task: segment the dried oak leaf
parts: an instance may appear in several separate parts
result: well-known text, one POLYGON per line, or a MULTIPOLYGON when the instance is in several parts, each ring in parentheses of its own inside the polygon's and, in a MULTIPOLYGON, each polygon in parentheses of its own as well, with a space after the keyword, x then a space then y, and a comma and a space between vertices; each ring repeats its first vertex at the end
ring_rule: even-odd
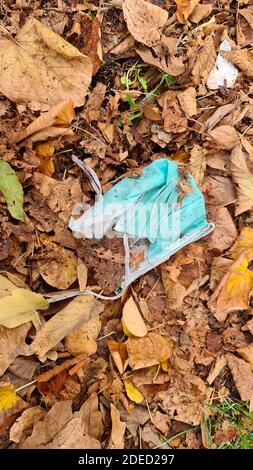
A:
POLYGON ((226 59, 231 62, 237 67, 246 75, 249 77, 253 77, 253 55, 251 50, 244 48, 246 49, 241 49, 229 51, 225 52, 226 51, 220 51, 220 54, 226 59))
POLYGON ((237 191, 238 199, 236 202, 236 209, 235 214, 236 216, 244 212, 253 208, 253 175, 248 166, 247 161, 247 153, 243 152, 242 147, 239 145, 233 149, 231 156, 231 163, 230 167, 233 180, 237 186, 237 191))
POLYGON ((50 137, 56 137, 62 135, 73 135, 73 131, 68 127, 74 118, 75 114, 72 100, 68 99, 54 106, 48 111, 42 114, 37 118, 22 132, 16 137, 15 142, 19 142, 29 137, 32 142, 34 142, 46 140, 50 137))
POLYGON ((158 333, 150 332, 145 337, 141 338, 129 338, 126 343, 129 359, 129 363, 130 367, 134 370, 144 368, 163 363, 171 356, 173 347, 172 342, 170 338, 162 336, 158 333))
POLYGON ((172 382, 166 391, 158 393, 157 397, 163 410, 167 413, 169 418, 193 425, 199 425, 204 414, 205 404, 208 400, 212 392, 211 388, 207 387, 201 378, 194 375, 178 375, 172 382))
POLYGON ((123 0, 122 7, 125 20, 127 24, 127 27, 132 36, 139 42, 151 47, 157 44, 161 38, 160 28, 164 26, 168 18, 168 12, 157 6, 144 0, 123 0))
POLYGON ((216 52, 215 48, 214 41, 211 34, 204 39, 203 45, 200 49, 196 57, 196 59, 192 69, 192 73, 193 79, 194 84, 205 84, 207 80, 208 76, 214 65, 216 60, 216 52))
POLYGON ((100 311, 100 305, 98 301, 95 301, 94 297, 90 296, 81 296, 74 299, 64 308, 47 321, 37 333, 33 342, 30 347, 32 353, 35 353, 42 357, 51 349, 55 346, 71 332, 75 328, 81 324, 87 322, 92 316, 96 310, 100 311))
POLYGON ((92 71, 92 61, 51 30, 35 19, 29 19, 14 39, 1 39, 0 44, 0 91, 12 101, 29 106, 32 110, 47 110, 61 101, 71 98, 75 107, 84 105, 84 99, 91 81, 92 71))
POLYGON ((243 360, 238 358, 232 354, 228 354, 227 357, 228 365, 230 369, 237 389, 240 395, 241 399, 245 401, 252 400, 253 396, 253 374, 251 370, 250 364, 243 360))
POLYGON ((160 45, 152 48, 152 50, 147 47, 143 46, 137 48, 136 51, 141 58, 144 62, 149 64, 160 69, 161 70, 166 73, 174 76, 178 76, 184 73, 185 67, 181 58, 175 57, 174 55, 170 55, 162 45, 160 45))

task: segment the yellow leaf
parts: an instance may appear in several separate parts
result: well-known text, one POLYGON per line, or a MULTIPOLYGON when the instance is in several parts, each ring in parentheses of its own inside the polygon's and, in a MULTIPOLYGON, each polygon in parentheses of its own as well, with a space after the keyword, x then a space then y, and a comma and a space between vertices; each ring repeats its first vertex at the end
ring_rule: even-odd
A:
POLYGON ((169 368, 169 362, 167 359, 165 362, 164 360, 161 364, 161 367, 164 372, 168 372, 169 368))
POLYGON ((44 310, 48 308, 48 302, 41 294, 35 293, 27 289, 19 288, 11 291, 10 295, 8 295, 0 299, 0 324, 8 328, 14 328, 20 325, 30 321, 36 318, 36 310, 39 309, 44 310))
POLYGON ((30 18, 16 36, 15 41, 11 38, 5 38, 0 40, 0 91, 12 101, 29 106, 32 110, 47 110, 61 101, 71 98, 75 106, 82 106, 91 81, 92 73, 92 64, 91 60, 65 40, 34 18, 30 18))
POLYGON ((124 322, 123 318, 122 317, 121 322, 123 331, 126 336, 131 337, 133 336, 127 328, 124 322))
POLYGON ((0 386, 0 411, 5 411, 15 406, 19 398, 16 394, 13 386, 12 385, 8 385, 6 386, 0 386))
POLYGON ((241 230, 240 234, 235 242, 230 249, 228 253, 229 257, 235 260, 242 252, 243 251, 253 247, 253 228, 249 227, 245 227, 241 230))
POLYGON ((178 21, 183 24, 186 23, 187 20, 193 11, 200 1, 201 0, 174 0, 177 6, 177 10, 176 12, 178 21))
POLYGON ((137 306, 132 296, 126 302, 123 309, 122 320, 123 331, 127 336, 132 335, 138 337, 144 337, 147 333, 147 329, 137 306))
POLYGON ((126 391, 128 398, 138 404, 142 403, 144 399, 144 397, 140 391, 136 388, 132 381, 128 380, 127 379, 124 383, 126 391))
POLYGON ((54 163, 52 158, 54 151, 54 146, 46 143, 40 143, 35 146, 36 153, 39 158, 41 162, 41 165, 39 169, 41 173, 45 175, 51 177, 55 170, 54 163))

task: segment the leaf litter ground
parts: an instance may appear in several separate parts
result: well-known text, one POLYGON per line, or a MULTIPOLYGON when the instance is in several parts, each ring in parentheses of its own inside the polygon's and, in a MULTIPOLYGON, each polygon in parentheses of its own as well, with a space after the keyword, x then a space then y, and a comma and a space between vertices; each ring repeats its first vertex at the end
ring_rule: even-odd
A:
MULTIPOLYGON (((1 272, 0 305, 0 447, 5 448, 252 448, 253 404, 253 313, 251 306, 253 245, 253 153, 252 138, 253 98, 252 79, 253 2, 180 0, 99 2, 0 0, 0 164, 0 252, 1 272), (99 293, 110 294, 117 288, 124 272, 124 251, 121 239, 105 238, 100 242, 75 238, 68 228, 70 216, 76 203, 94 204, 95 195, 87 177, 71 159, 75 155, 97 172, 104 192, 123 178, 141 175, 143 166, 160 158, 171 159, 179 164, 183 174, 191 173, 204 194, 208 218, 216 224, 215 231, 209 236, 182 249, 168 261, 140 278, 117 301, 98 301, 91 295, 64 300, 65 291, 92 289, 99 293), (226 78, 226 70, 218 70, 226 63, 234 73, 226 78), (60 293, 63 301, 47 303, 60 293)), ((137 267, 143 254, 139 250, 130 261, 137 267)))

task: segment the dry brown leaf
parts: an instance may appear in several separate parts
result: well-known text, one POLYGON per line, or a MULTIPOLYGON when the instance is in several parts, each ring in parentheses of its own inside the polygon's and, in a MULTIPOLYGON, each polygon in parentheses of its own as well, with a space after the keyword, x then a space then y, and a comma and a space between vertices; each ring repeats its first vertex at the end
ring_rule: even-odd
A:
POLYGON ((123 374, 128 364, 128 357, 126 345, 125 343, 116 343, 118 342, 112 340, 108 340, 107 343, 109 349, 113 359, 121 375, 122 374, 123 374))
POLYGON ((42 114, 37 118, 20 134, 16 137, 15 142, 19 142, 29 137, 33 143, 34 142, 46 140, 50 137, 55 137, 61 135, 73 135, 73 131, 68 127, 74 118, 75 114, 72 100, 68 99, 54 106, 48 111, 42 114))
POLYGON ((253 175, 249 169, 247 162, 247 155, 242 149, 240 144, 233 149, 231 156, 231 163, 230 167, 233 180, 237 185, 237 191, 238 199, 236 203, 236 208, 235 215, 238 215, 244 212, 253 208, 253 175))
POLYGON ((208 4, 198 4, 194 9, 192 13, 189 18, 190 21, 194 23, 198 23, 204 19, 205 19, 211 14, 213 7, 214 6, 210 3, 208 4))
POLYGON ((160 30, 165 24, 168 18, 168 12, 157 6, 144 0, 123 0, 122 6, 124 15, 128 29, 131 34, 137 41, 150 47, 155 45, 161 40, 161 34, 160 30))
POLYGON ((148 367, 165 362, 172 354, 173 346, 171 339, 168 337, 161 336, 160 334, 153 332, 149 332, 145 337, 141 338, 129 338, 126 343, 128 353, 129 357, 129 364, 131 368, 135 370, 148 367))
POLYGON ((79 288, 81 292, 85 290, 87 285, 88 275, 88 269, 86 265, 82 259, 80 258, 78 258, 77 263, 77 276, 78 280, 79 288))
POLYGON ((145 324, 138 308, 132 296, 126 301, 126 302, 123 308, 122 319, 123 327, 127 327, 126 328, 131 335, 138 337, 142 337, 146 335, 147 333, 147 328, 145 324))
POLYGON ((253 41, 253 11, 252 7, 248 7, 248 8, 241 9, 237 12, 239 13, 236 24, 237 42, 238 45, 242 46, 251 45, 253 41))
POLYGON ((2 39, 0 46, 0 89, 3 94, 16 103, 26 105, 35 110, 46 110, 64 100, 71 98, 75 106, 83 106, 84 98, 91 81, 92 69, 92 64, 90 59, 81 53, 74 47, 37 20, 33 18, 26 23, 14 39, 2 39))
POLYGON ((158 393, 158 398, 161 404, 161 408, 167 413, 169 417, 177 421, 181 421, 193 425, 199 425, 204 413, 205 403, 208 403, 208 400, 212 392, 212 389, 208 388, 200 377, 193 375, 188 375, 182 376, 180 375, 175 378, 172 383, 166 391, 158 393))
POLYGON ((166 99, 163 109, 162 116, 164 120, 164 130, 167 132, 177 133, 181 133, 185 131, 187 127, 188 121, 187 123, 187 118, 183 114, 175 100, 172 100, 166 99))
POLYGON ((195 8, 198 4, 200 0, 174 0, 177 6, 177 9, 176 13, 178 21, 183 24, 186 23, 187 20, 194 10, 195 8))
POLYGON ((23 435, 33 428, 38 421, 45 416, 45 412, 46 413, 44 409, 38 406, 30 408, 29 408, 22 413, 22 414, 13 425, 10 430, 10 440, 14 442, 19 443, 22 439, 23 435))
POLYGON ((253 371, 253 342, 252 342, 248 344, 247 345, 240 348, 237 351, 243 359, 249 363, 251 367, 252 373, 253 371))
POLYGON ((198 84, 205 84, 207 80, 208 76, 214 65, 216 60, 216 52, 214 43, 213 39, 211 35, 205 37, 205 39, 201 48, 196 57, 196 59, 192 69, 193 82, 197 85, 198 84))
POLYGON ((70 353, 75 355, 78 354, 85 354, 89 356, 96 353, 97 349, 97 344, 96 340, 100 332, 101 326, 101 322, 98 314, 88 320, 88 322, 76 328, 70 333, 66 337, 65 341, 65 345, 67 349, 70 353))
POLYGON ((227 360, 225 356, 222 355, 217 357, 215 363, 206 380, 209 385, 211 385, 221 372, 227 364, 227 360))
POLYGON ((46 143, 38 143, 37 145, 36 143, 34 148, 36 152, 36 154, 40 160, 41 164, 38 171, 45 175, 51 177, 55 171, 55 168, 53 158, 52 159, 55 149, 54 145, 53 145, 46 143))
POLYGON ((249 298, 253 285, 253 273, 248 267, 253 258, 253 249, 252 248, 242 252, 238 258, 232 263, 229 270, 221 280, 211 298, 209 304, 211 310, 219 321, 224 322, 229 312, 248 309, 249 303, 249 298))
POLYGON ((86 42, 84 47, 82 51, 86 56, 90 57, 92 64, 92 75, 95 76, 103 62, 103 56, 101 42, 101 26, 99 21, 97 17, 93 17, 91 21, 89 34, 86 42))
POLYGON ((64 308, 43 325, 36 335, 34 340, 30 347, 31 348, 31 352, 43 357, 47 352, 55 346, 71 332, 75 328, 81 324, 89 320, 97 309, 100 310, 100 305, 98 301, 95 301, 94 297, 83 295, 75 298, 64 308))
POLYGON ((99 404, 98 403, 98 396, 90 396, 85 402, 80 409, 78 413, 81 417, 84 425, 85 433, 94 438, 99 440, 103 433, 103 426, 101 413, 98 409, 99 404))
POLYGON ((241 49, 229 51, 228 52, 222 51, 220 51, 220 54, 226 59, 231 62, 240 69, 243 73, 249 77, 253 77, 253 55, 251 50, 244 48, 246 49, 241 49))
POLYGON ((194 87, 188 87, 177 95, 177 100, 178 98, 181 107, 185 114, 190 117, 196 115, 198 111, 197 107, 196 96, 196 91, 194 87))
POLYGON ((233 127, 225 125, 221 126, 219 126, 210 131, 209 135, 211 136, 215 143, 219 145, 221 147, 228 150, 232 150, 233 148, 239 144, 239 139, 236 131, 233 127))
POLYGON ((158 68, 164 72, 174 76, 178 76, 184 73, 185 67, 181 59, 176 57, 172 55, 168 55, 162 46, 153 47, 153 51, 147 47, 143 46, 137 48, 136 51, 143 61, 153 66, 158 68))
POLYGON ((72 400, 57 402, 49 411, 46 415, 43 421, 39 421, 34 425, 33 430, 31 436, 26 439, 19 448, 30 449, 37 448, 42 445, 49 443, 66 424, 71 420, 72 416, 72 400))
POLYGON ((72 178, 68 178, 63 181, 58 181, 52 178, 46 176, 39 173, 34 173, 33 178, 33 182, 35 186, 44 198, 47 204, 52 211, 58 215, 63 222, 68 223, 70 218, 71 212, 75 204, 82 202, 83 197, 81 188, 79 180, 72 178))
POLYGON ((247 250, 253 248, 253 228, 251 227, 243 227, 237 239, 231 248, 228 253, 228 256, 233 259, 236 260, 244 250, 247 250))
POLYGON ((0 378, 6 370, 15 359, 18 355, 30 355, 29 347, 25 340, 28 332, 31 327, 31 323, 27 323, 12 329, 6 328, 4 326, 0 326, 0 378))
POLYGON ((194 145, 194 146, 191 151, 190 156, 189 171, 195 180, 198 185, 201 185, 204 179, 204 177, 206 166, 205 152, 202 147, 198 145, 194 145))
POLYGON ((206 203, 215 206, 225 206, 232 203, 236 202, 236 193, 234 185, 230 178, 217 175, 213 175, 215 176, 210 176, 206 178, 205 183, 205 199, 206 203))
POLYGON ((237 231, 233 220, 227 208, 223 207, 216 208, 212 208, 208 210, 208 216, 215 224, 215 230, 211 234, 208 242, 210 249, 215 249, 221 252, 226 250, 231 247, 231 246, 235 241, 237 237, 237 231))
POLYGON ((116 407, 111 403, 111 417, 112 425, 110 441, 109 447, 112 448, 119 449, 123 449, 124 447, 124 438, 126 427, 126 423, 121 421, 120 418, 120 413, 116 407))
POLYGON ((90 92, 86 103, 84 112, 82 113, 82 117, 83 117, 89 121, 99 121, 100 117, 101 110, 102 104, 104 100, 106 92, 106 85, 100 82, 98 82, 93 90, 90 92))
POLYGON ((253 395, 253 374, 250 366, 247 362, 242 359, 238 358, 232 354, 228 354, 227 357, 228 365, 230 369, 237 389, 239 393, 242 400, 247 401, 252 399, 253 395))
POLYGON ((53 250, 52 256, 56 256, 54 258, 43 260, 37 262, 39 272, 42 277, 49 285, 61 290, 65 290, 69 287, 76 281, 77 277, 77 257, 72 251, 62 247, 58 247, 53 250))
POLYGON ((207 120, 205 124, 207 131, 211 131, 220 121, 222 119, 234 109, 235 105, 231 103, 218 107, 216 110, 207 120))

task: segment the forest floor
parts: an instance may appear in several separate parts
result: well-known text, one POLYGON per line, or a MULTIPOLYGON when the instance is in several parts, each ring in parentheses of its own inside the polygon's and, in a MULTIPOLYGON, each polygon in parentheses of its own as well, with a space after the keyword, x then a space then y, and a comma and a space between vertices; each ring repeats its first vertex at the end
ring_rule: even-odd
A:
MULTIPOLYGON (((253 2, 249 0, 99 0, 0 0, 0 362, 0 448, 97 448, 156 449, 253 448, 253 311, 251 305, 253 282, 253 90, 251 82, 253 74, 253 2), (124 277, 124 250, 121 238, 105 238, 101 240, 77 239, 67 225, 78 203, 95 204, 94 184, 73 160, 74 155, 96 172, 104 193, 125 177, 139 178, 147 164, 163 159, 175 162, 179 169, 179 205, 189 193, 188 174, 193 176, 205 199, 207 220, 215 223, 215 230, 207 236, 186 246, 161 265, 141 276, 116 300, 104 300, 93 295, 70 296, 86 289, 112 297, 124 277)), ((132 266, 138 267, 145 256, 145 249, 131 254, 132 266)))

